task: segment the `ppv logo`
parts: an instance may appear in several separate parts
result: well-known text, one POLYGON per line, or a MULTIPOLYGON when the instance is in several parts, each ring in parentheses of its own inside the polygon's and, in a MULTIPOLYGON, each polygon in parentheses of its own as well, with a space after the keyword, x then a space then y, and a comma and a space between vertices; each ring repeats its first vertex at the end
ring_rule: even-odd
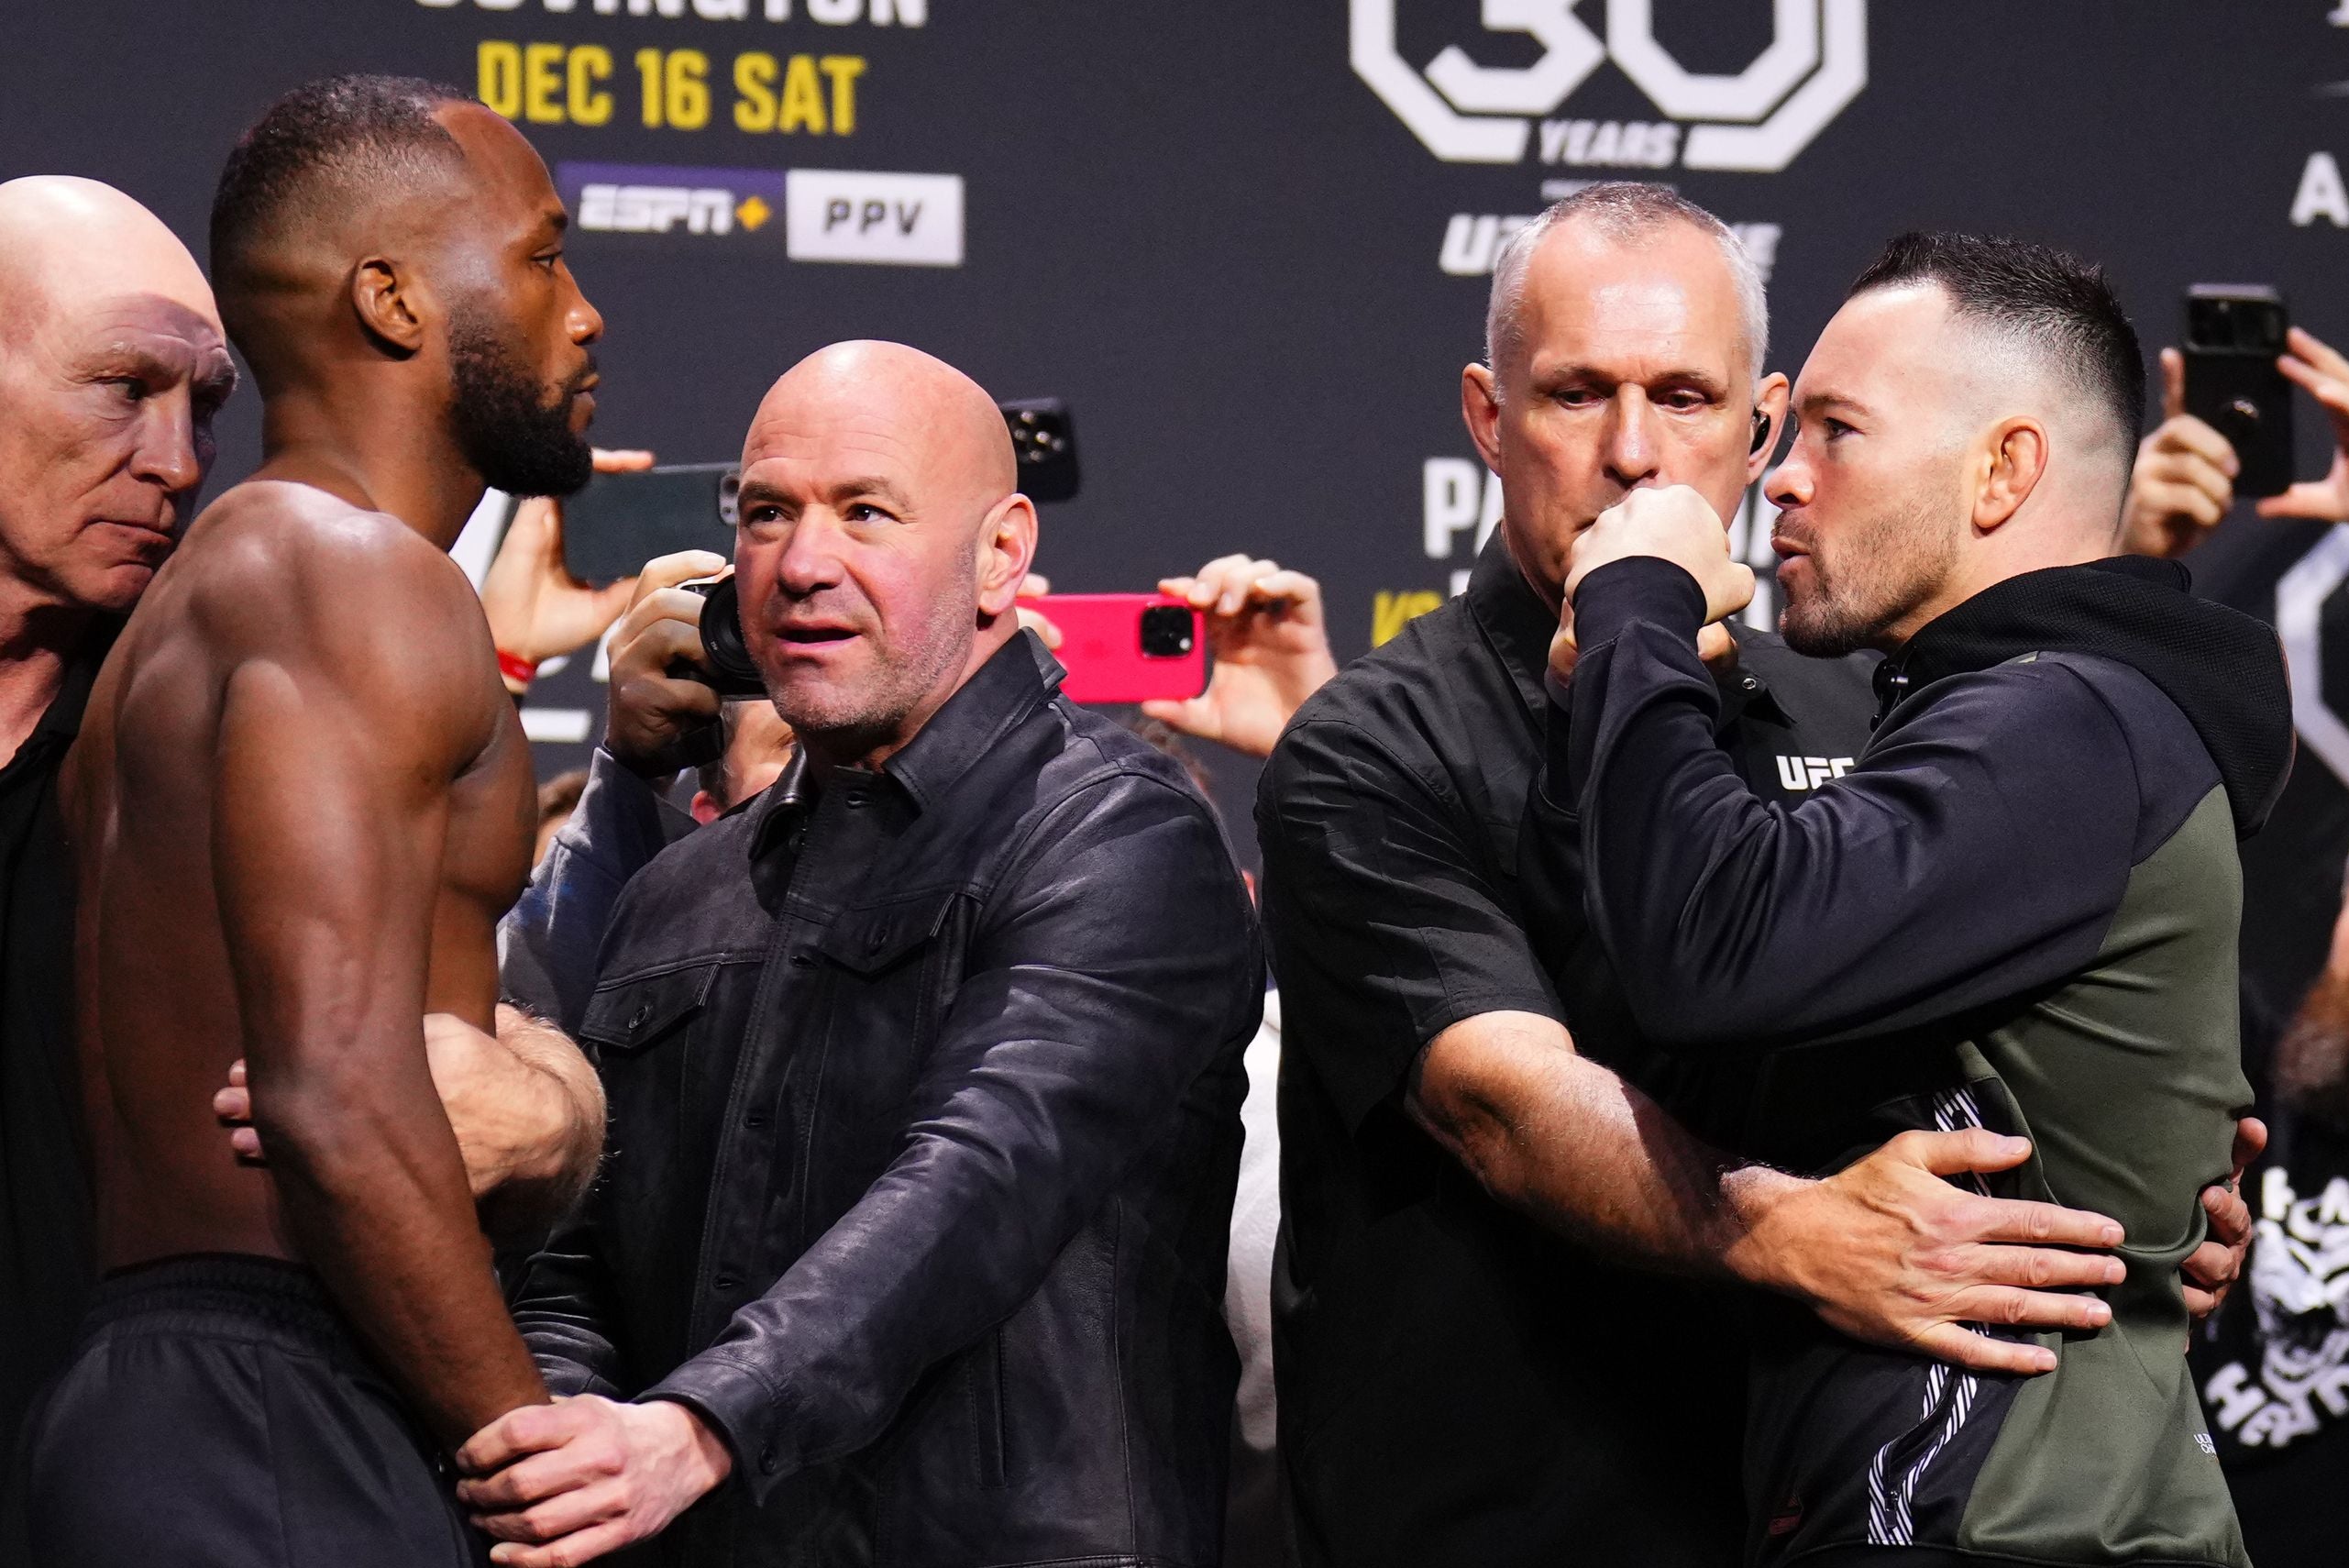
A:
MULTIPOLYGON (((1353 69, 1439 159, 1454 162, 1512 163, 1524 161, 1542 125, 1542 156, 1552 161, 1579 140, 1572 122, 1545 122, 1608 59, 1667 116, 1689 127, 1675 139, 1681 166, 1695 170, 1770 172, 1783 170, 1865 87, 1867 76, 1867 0, 1773 0, 1773 40, 1741 73, 1692 73, 1655 37, 1652 0, 1607 0, 1605 40, 1574 14, 1584 0, 1481 0, 1485 29, 1529 35, 1544 48, 1540 60, 1521 68, 1477 64, 1457 43, 1445 48, 1422 72, 1400 55, 1396 32, 1396 0, 1351 0, 1351 59, 1353 69)), ((1640 156, 1580 157, 1573 161, 1636 163, 1655 168, 1669 160, 1675 140, 1660 127, 1640 132, 1640 156)))

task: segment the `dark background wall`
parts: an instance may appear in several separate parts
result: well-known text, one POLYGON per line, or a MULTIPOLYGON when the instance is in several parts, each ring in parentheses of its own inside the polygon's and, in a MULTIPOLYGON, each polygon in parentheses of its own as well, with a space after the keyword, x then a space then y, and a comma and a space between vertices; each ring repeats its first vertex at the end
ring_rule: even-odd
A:
MULTIPOLYGON (((1957 6, 1811 0, 1554 0, 1529 7, 1540 35, 1488 30, 1476 0, 1176 4, 1172 0, 8 0, 0 55, 0 174, 65 171, 109 180, 153 206, 200 251, 212 180, 236 135, 275 94, 314 75, 359 68, 416 72, 474 87, 500 45, 538 45, 555 90, 514 107, 549 162, 958 174, 965 183, 964 262, 955 268, 791 260, 780 215, 728 234, 580 234, 574 270, 610 322, 598 439, 682 460, 731 458, 762 388, 802 352, 844 336, 899 337, 964 365, 1000 395, 1062 395, 1076 409, 1088 471, 1082 499, 1047 512, 1043 564, 1062 590, 1130 590, 1230 549, 1270 554, 1325 580, 1341 658, 1449 589, 1473 555, 1476 529, 1442 526, 1483 504, 1457 413, 1457 371, 1477 349, 1494 222, 1539 210, 1548 183, 1627 172, 1671 181, 1770 248, 1777 363, 1792 371, 1854 271, 1888 235, 1909 225, 1995 228, 2057 241, 2110 263, 2152 347, 2173 333, 2180 290, 2191 281, 2273 281, 2320 333, 2349 338, 2349 304, 2339 297, 2349 202, 2310 160, 2349 148, 2349 8, 2326 0, 1979 0, 1957 6), (1437 97, 1425 67, 1450 50, 1457 64, 1517 70, 1518 116, 1476 116, 1464 135, 1523 138, 1523 156, 1494 163, 1440 158, 1386 98, 1437 97), (736 58, 755 50, 802 65, 825 123, 754 134, 734 123, 736 58), (639 50, 704 55, 711 108, 700 128, 645 125, 639 50), (1692 168, 1708 130, 1786 102, 1771 171, 1692 168), (607 123, 569 124, 571 50, 609 53, 607 123), (1732 88, 1648 91, 1671 71, 1729 77, 1783 55, 1789 67, 1742 105, 1732 88), (835 83, 854 74, 853 125, 839 124, 835 83)), ((248 393, 227 414, 218 489, 257 458, 258 410, 248 393)), ((587 657, 542 683, 533 705, 585 710, 600 704, 587 657)), ((2320 465, 2323 432, 2303 417, 2308 467, 2320 465)), ((1243 807, 1245 777, 1228 768, 1228 807, 1243 807)))

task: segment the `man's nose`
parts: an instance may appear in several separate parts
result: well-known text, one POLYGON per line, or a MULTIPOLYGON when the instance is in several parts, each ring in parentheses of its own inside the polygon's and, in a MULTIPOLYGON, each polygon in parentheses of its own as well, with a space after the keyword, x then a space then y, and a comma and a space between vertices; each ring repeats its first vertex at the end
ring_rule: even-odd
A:
POLYGON ((133 476, 173 493, 194 489, 204 479, 204 464, 198 450, 193 411, 186 398, 159 396, 149 399, 132 463, 133 476))
POLYGON ((574 343, 584 346, 600 340, 604 331, 603 319, 596 309, 574 285, 572 304, 566 316, 566 326, 569 337, 574 343))
POLYGON ((1605 464, 1609 476, 1626 490, 1641 486, 1660 477, 1662 445, 1656 428, 1657 410, 1638 388, 1624 388, 1614 401, 1606 439, 1605 464))
POLYGON ((777 580, 783 591, 800 598, 840 583, 843 574, 840 554, 841 536, 835 522, 822 509, 811 509, 793 524, 776 563, 777 580))
POLYGON ((1813 497, 1814 488, 1813 477, 1801 458, 1799 446, 1786 461, 1765 474, 1762 491, 1768 501, 1781 511, 1806 505, 1813 497))

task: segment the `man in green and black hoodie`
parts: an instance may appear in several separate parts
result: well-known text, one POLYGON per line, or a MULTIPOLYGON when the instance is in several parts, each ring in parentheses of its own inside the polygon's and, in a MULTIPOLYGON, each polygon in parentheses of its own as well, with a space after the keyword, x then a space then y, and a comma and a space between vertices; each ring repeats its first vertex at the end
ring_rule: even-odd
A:
POLYGON ((2005 1342, 2005 1375, 1867 1346, 1789 1311, 1759 1337, 1748 1462, 1751 1558, 1764 1563, 2245 1563, 2240 1534, 2188 1371, 2178 1260, 2203 1236, 2200 1189, 2227 1176, 2233 1118, 2250 1099, 2236 1045, 2237 839, 2257 828, 2279 790, 2291 756, 2289 702, 2275 634, 2247 617, 2192 598, 2174 564, 2112 558, 2144 392, 2138 341, 2099 272, 2057 253, 2005 240, 1906 236, 1861 277, 1795 387, 1796 445, 1771 480, 1788 641, 1806 653, 1884 648, 1878 726, 1854 769, 1794 809, 1759 801, 1711 745, 1715 690, 1694 650, 1698 628, 1741 605, 1750 586, 1711 510, 1690 491, 1637 492, 1577 543, 1551 700, 1568 707, 1534 812, 1543 856, 1583 876, 1589 912, 1645 1032, 1679 1053, 1767 1053, 1743 1139, 1748 1152, 1803 1169, 1830 1170, 1904 1129, 1979 1125, 2034 1141, 2030 1161, 1984 1189, 2101 1211, 2123 1225, 2101 1328, 2072 1335, 1980 1332, 2005 1342))

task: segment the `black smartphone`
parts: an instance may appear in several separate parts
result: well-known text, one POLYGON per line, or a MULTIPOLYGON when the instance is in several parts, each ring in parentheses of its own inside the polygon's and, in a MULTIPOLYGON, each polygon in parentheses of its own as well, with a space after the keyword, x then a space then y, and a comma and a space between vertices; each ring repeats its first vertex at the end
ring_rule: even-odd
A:
POLYGON ((739 480, 733 463, 661 466, 642 471, 595 475, 587 487, 563 502, 564 555, 568 569, 579 580, 599 586, 636 574, 649 559, 688 549, 705 549, 732 558, 739 480))
POLYGON ((2289 320, 2287 304, 2278 291, 2266 286, 2196 284, 2187 292, 2184 348, 2186 411, 2211 425, 2232 444, 2240 464, 2233 489, 2239 497, 2265 497, 2278 494, 2291 484, 2293 469, 2292 385, 2276 366, 2285 349, 2289 320))
POLYGON ((1073 420, 1068 405, 1060 399, 1009 400, 998 404, 1009 428, 1016 458, 1019 489, 1037 503, 1072 500, 1079 491, 1080 477, 1073 420))

